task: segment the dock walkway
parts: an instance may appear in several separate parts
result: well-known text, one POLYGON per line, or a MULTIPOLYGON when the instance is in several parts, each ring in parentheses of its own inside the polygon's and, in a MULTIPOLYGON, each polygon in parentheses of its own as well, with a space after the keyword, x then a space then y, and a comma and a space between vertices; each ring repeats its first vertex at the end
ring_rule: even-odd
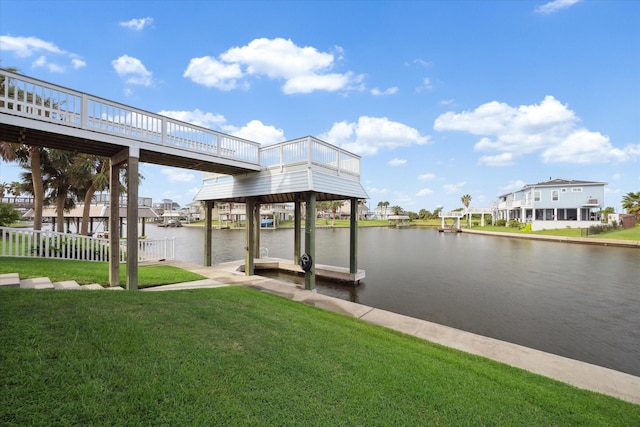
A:
POLYGON ((510 343, 422 320, 320 294, 314 291, 305 290, 289 282, 258 276, 247 276, 237 270, 243 261, 220 264, 212 267, 205 267, 183 262, 170 262, 174 266, 200 274, 209 279, 201 281, 203 286, 198 286, 197 282, 160 286, 144 291, 157 291, 233 285, 246 286, 266 292, 353 317, 442 345, 487 358, 570 384, 576 387, 608 395, 640 405, 640 377, 510 343))

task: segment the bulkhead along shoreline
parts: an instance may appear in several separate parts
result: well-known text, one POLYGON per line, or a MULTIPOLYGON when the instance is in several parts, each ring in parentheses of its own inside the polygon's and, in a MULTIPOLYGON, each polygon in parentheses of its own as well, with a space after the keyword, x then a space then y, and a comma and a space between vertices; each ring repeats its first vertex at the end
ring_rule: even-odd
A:
POLYGON ((619 247, 636 248, 640 249, 640 241, 628 240, 608 239, 580 237, 555 236, 543 235, 525 234, 507 233, 487 231, 483 231, 468 229, 462 229, 461 232, 510 238, 535 240, 556 242, 563 243, 571 243, 619 247))

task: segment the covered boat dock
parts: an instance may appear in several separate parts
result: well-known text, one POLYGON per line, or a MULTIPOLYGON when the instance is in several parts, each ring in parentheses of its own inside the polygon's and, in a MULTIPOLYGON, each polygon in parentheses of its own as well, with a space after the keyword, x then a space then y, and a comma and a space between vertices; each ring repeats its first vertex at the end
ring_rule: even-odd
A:
MULTIPOLYGON (((212 265, 212 213, 214 202, 227 203, 245 203, 246 209, 245 275, 253 275, 260 257, 260 205, 268 203, 294 203, 294 258, 292 264, 301 266, 305 273, 305 289, 314 289, 318 266, 315 261, 316 201, 349 200, 351 204, 350 229, 350 253, 349 268, 340 272, 340 279, 354 283, 364 278, 364 271, 358 269, 357 246, 358 201, 369 197, 360 183, 360 157, 311 136, 302 138, 260 148, 261 171, 232 176, 213 174, 204 174, 202 187, 194 199, 205 203, 205 266, 212 265), (302 230, 304 216, 304 253, 302 249, 302 230)), ((334 271, 343 270, 338 267, 331 267, 334 271)))

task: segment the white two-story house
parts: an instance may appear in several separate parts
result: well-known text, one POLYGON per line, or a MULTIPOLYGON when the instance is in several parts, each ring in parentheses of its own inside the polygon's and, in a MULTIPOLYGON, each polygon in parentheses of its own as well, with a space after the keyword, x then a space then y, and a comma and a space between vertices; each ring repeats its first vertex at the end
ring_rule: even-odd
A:
POLYGON ((531 223, 533 231, 566 227, 583 228, 599 223, 600 219, 597 214, 604 206, 605 182, 599 182, 557 179, 552 179, 548 181, 526 185, 520 190, 499 196, 498 200, 493 207, 493 220, 516 220, 523 223, 531 223))

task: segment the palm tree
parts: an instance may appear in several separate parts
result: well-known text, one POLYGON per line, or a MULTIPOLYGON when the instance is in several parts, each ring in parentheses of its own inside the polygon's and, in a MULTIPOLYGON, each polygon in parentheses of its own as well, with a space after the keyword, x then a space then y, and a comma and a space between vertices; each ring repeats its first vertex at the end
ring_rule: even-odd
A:
POLYGON ((84 199, 83 214, 81 224, 80 234, 85 235, 89 234, 88 226, 89 225, 91 202, 95 192, 105 190, 109 185, 109 159, 105 157, 83 154, 79 154, 74 158, 69 170, 71 181, 77 195, 84 199))
MULTIPOLYGON (((396 205, 396 206, 391 207, 391 210, 394 215, 400 215, 403 211, 403 209, 399 206, 396 205)), ((387 201, 386 203, 388 203, 387 201)))
MULTIPOLYGON (((468 194, 466 194, 461 197, 461 201, 467 210, 472 199, 472 197, 468 194)), ((471 213, 467 212, 467 220, 469 226, 470 224, 470 214, 471 213)))
POLYGON ((57 232, 64 232, 64 212, 69 210, 75 206, 75 197, 70 197, 75 195, 71 175, 67 172, 75 155, 73 152, 51 149, 47 158, 46 162, 42 163, 45 174, 45 179, 49 192, 46 201, 49 203, 53 202, 56 206, 57 222, 57 232))
POLYGON ((335 226, 336 214, 338 210, 339 209, 344 205, 344 201, 340 200, 341 201, 332 201, 328 202, 328 208, 331 210, 332 214, 332 226, 335 226))
POLYGON ((390 204, 388 201, 380 201, 377 206, 382 209, 381 210, 383 218, 381 219, 386 219, 387 215, 387 209, 390 204))
POLYGON ((622 201, 622 207, 626 210, 628 214, 634 214, 640 220, 640 191, 636 192, 637 193, 630 192, 623 196, 622 201))

